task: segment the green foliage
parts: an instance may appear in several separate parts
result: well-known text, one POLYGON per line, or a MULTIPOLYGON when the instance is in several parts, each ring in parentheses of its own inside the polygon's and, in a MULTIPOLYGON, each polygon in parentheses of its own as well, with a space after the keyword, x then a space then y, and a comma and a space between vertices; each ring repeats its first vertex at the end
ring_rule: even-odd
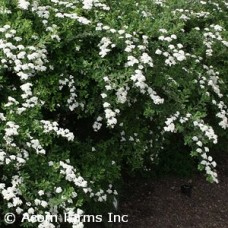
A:
MULTIPOLYGON (((92 6, 86 1, 10 1, 0 0, 0 15, 0 165, 0 211, 6 213, 9 209, 21 216, 27 213, 36 214, 71 212, 75 215, 79 215, 82 209, 85 213, 101 213, 112 210, 117 198, 116 190, 125 176, 132 176, 138 173, 174 174, 187 176, 193 174, 193 167, 205 172, 207 181, 217 182, 216 163, 209 154, 210 148, 217 149, 216 144, 227 141, 227 65, 227 4, 221 0, 205 1, 149 0, 92 1, 92 6)), ((45 227, 45 223, 22 223, 24 227, 45 227)), ((80 221, 73 223, 73 228, 84 226, 80 221)))

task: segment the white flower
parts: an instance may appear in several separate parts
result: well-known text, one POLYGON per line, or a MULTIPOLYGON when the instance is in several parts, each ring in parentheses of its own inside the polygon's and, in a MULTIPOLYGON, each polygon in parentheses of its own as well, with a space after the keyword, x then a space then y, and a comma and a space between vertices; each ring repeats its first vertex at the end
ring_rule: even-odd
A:
POLYGON ((29 214, 34 214, 34 212, 35 212, 33 208, 29 208, 28 211, 29 214))
POLYGON ((3 190, 5 188, 5 184, 4 183, 0 183, 0 190, 3 190))
POLYGON ((30 4, 28 1, 24 0, 18 0, 18 7, 24 10, 27 10, 30 4))
POLYGON ((40 205, 45 208, 49 205, 48 204, 46 201, 41 201, 40 205))
POLYGON ((49 166, 53 166, 54 165, 53 161, 49 161, 48 164, 49 166))
POLYGON ((181 49, 182 47, 183 49, 183 45, 179 43, 178 42, 177 47, 181 49))
POLYGON ((133 66, 134 64, 138 64, 139 63, 138 59, 133 56, 128 56, 128 63, 127 61, 126 66, 133 66))
POLYGON ((102 92, 101 96, 103 99, 107 97, 107 94, 103 93, 102 92))
POLYGON ((171 50, 175 48, 175 46, 174 45, 170 45, 168 46, 171 50))
POLYGON ((112 50, 107 47, 111 44, 112 44, 111 40, 109 38, 105 37, 103 37, 98 45, 100 49, 99 55, 103 58, 104 57, 108 54, 107 53, 111 51, 112 50))
POLYGON ((222 31, 224 29, 219 25, 215 25, 214 28, 216 31, 222 31))
POLYGON ((218 164, 214 161, 210 164, 214 167, 218 166, 216 165, 218 164))
POLYGON ((21 214, 23 211, 23 209, 19 207, 17 207, 16 210, 17 214, 21 214))
POLYGON ((44 195, 44 191, 43 190, 39 190, 41 191, 38 191, 38 193, 40 196, 44 195))
POLYGON ((125 33, 125 31, 123 30, 118 30, 118 33, 121 35, 125 33))
POLYGON ((38 205, 42 202, 38 199, 35 199, 34 201, 35 205, 38 205))
POLYGON ((143 53, 140 59, 142 63, 143 63, 150 65, 152 68, 153 66, 152 59, 147 53, 143 53))
POLYGON ((88 10, 92 9, 94 0, 83 0, 83 9, 87 9, 88 10))
POLYGON ((202 142, 200 141, 199 140, 196 144, 200 147, 202 147, 202 142))
POLYGON ((201 156, 203 159, 207 159, 207 157, 206 153, 202 153, 204 154, 201 154, 201 156))
POLYGON ((62 192, 62 188, 61 187, 57 187, 55 191, 57 192, 55 193, 61 193, 62 192))
POLYGON ((180 50, 179 52, 173 54, 174 58, 175 56, 178 61, 182 61, 186 59, 184 51, 180 50))
POLYGON ((166 33, 167 33, 167 30, 165 29, 159 29, 159 32, 166 33))
POLYGON ((164 127, 164 130, 168 132, 171 131, 169 132, 174 132, 175 130, 175 125, 172 123, 170 124, 166 127, 164 127))
POLYGON ((2 194, 4 199, 6 199, 8 201, 13 198, 15 197, 14 188, 10 187, 6 188, 8 189, 3 189, 2 194))
POLYGON ((172 40, 172 38, 170 37, 165 37, 164 40, 168 42, 171 42, 172 40))
POLYGON ((13 200, 13 204, 14 208, 15 206, 20 205, 22 204, 22 200, 18 197, 14 197, 13 200))
POLYGON ((104 102, 106 103, 103 103, 103 107, 105 108, 110 107, 110 104, 108 102, 104 102))

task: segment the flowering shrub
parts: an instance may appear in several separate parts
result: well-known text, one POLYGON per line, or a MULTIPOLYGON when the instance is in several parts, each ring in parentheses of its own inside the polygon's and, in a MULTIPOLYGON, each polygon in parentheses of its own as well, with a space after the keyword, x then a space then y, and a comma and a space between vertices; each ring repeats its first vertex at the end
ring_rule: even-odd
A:
MULTIPOLYGON (((132 0, 111 1, 107 0, 53 0, 49 1, 17 0, 7 1, 2 0, 0 10, 1 17, 0 28, 0 93, 1 97, 0 116, 0 192, 1 210, 15 212, 18 216, 67 213, 73 216, 82 214, 87 211, 97 212, 94 208, 101 208, 105 205, 116 205, 117 192, 115 188, 123 170, 143 169, 149 171, 150 163, 158 163, 160 154, 169 140, 170 135, 177 133, 183 136, 185 144, 191 148, 190 155, 197 158, 198 169, 204 171, 209 182, 218 182, 216 164, 209 152, 211 146, 218 143, 228 126, 227 117, 227 95, 225 95, 227 79, 226 51, 228 46, 226 12, 228 4, 220 0, 199 1, 153 0, 143 0, 138 3, 132 0)), ((54 227, 58 225, 49 221, 38 222, 34 219, 32 223, 24 222, 22 226, 54 227)), ((69 220, 73 227, 83 227, 83 221, 69 220)))

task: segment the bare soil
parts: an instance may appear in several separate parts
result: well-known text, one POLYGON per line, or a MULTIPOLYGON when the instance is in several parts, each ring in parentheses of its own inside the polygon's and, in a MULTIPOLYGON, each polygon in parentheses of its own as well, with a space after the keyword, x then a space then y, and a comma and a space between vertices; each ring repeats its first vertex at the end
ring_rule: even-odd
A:
POLYGON ((137 183, 129 183, 126 190, 126 196, 120 205, 120 209, 118 214, 128 214, 128 223, 119 223, 113 224, 113 227, 118 228, 198 228, 228 228, 228 163, 227 161, 220 165, 219 176, 220 181, 219 184, 211 184, 207 182, 203 176, 199 175, 194 176, 191 180, 187 179, 169 177, 151 181, 137 181, 137 183), (189 197, 181 192, 181 186, 189 183, 190 180, 192 183, 192 196, 189 197))

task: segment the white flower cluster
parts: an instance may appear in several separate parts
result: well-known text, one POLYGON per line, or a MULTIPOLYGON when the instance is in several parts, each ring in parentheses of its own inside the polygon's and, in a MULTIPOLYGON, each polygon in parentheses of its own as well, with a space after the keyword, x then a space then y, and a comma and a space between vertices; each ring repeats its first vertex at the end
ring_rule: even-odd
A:
POLYGON ((164 101, 164 99, 157 95, 157 93, 150 87, 145 83, 146 79, 144 75, 143 76, 143 71, 139 69, 135 70, 135 72, 136 73, 131 76, 131 80, 133 81, 135 86, 139 88, 141 93, 144 94, 147 92, 151 99, 153 100, 154 104, 162 104, 164 101))
POLYGON ((196 152, 200 155, 202 159, 200 163, 202 165, 203 165, 207 175, 211 177, 213 181, 214 182, 218 183, 217 174, 216 170, 215 172, 214 170, 217 165, 215 161, 214 162, 212 157, 207 155, 208 151, 209 153, 209 148, 207 147, 203 147, 203 143, 201 142, 197 136, 193 136, 192 139, 196 144, 196 146, 199 148, 196 148, 196 152))
POLYGON ((9 145, 15 149, 16 149, 19 151, 15 156, 14 154, 10 155, 11 154, 7 153, 1 149, 0 150, 0 165, 7 165, 11 163, 15 164, 14 165, 17 169, 24 165, 28 159, 29 155, 27 151, 22 149, 23 150, 19 150, 20 149, 16 147, 16 144, 11 141, 6 144, 9 145))
POLYGON ((106 4, 99 2, 101 1, 95 0, 83 0, 82 3, 83 3, 83 7, 82 8, 87 10, 91 10, 93 6, 99 8, 100 8, 107 11, 110 10, 110 6, 109 8, 106 4))
POLYGON ((175 124, 173 122, 179 117, 180 113, 178 112, 175 113, 175 114, 168 118, 167 119, 165 122, 166 126, 164 127, 164 131, 169 132, 177 133, 175 132, 177 132, 175 128, 175 124))
POLYGON ((110 44, 112 49, 113 48, 115 47, 115 43, 114 45, 109 38, 105 37, 103 37, 98 45, 98 46, 100 49, 99 55, 103 58, 112 50, 109 48, 110 44))
MULTIPOLYGON (((109 76, 104 76, 106 77, 103 77, 104 82, 106 83, 105 88, 108 92, 109 91, 114 89, 116 85, 113 83, 111 81, 108 77, 109 76)), ((105 93, 103 93, 101 94, 102 98, 106 98, 107 96, 107 94, 105 93)))
POLYGON ((155 2, 154 3, 161 6, 165 6, 164 5, 166 1, 167 0, 155 0, 155 2))
POLYGON ((16 112, 19 114, 20 114, 25 111, 29 108, 32 108, 38 105, 39 104, 43 105, 45 103, 42 101, 39 102, 39 100, 37 96, 33 96, 32 90, 31 89, 32 83, 28 83, 30 82, 26 83, 25 83, 20 86, 21 90, 22 88, 23 94, 20 96, 26 101, 20 105, 22 106, 20 107, 18 107, 16 112))
POLYGON ((21 192, 18 187, 23 182, 22 178, 17 175, 13 175, 15 176, 12 176, 11 183, 12 186, 8 186, 8 188, 4 183, 0 183, 0 193, 5 200, 8 201, 8 208, 16 208, 16 212, 17 211, 21 208, 19 206, 23 203, 19 196, 21 195, 21 192))
POLYGON ((101 120, 102 122, 103 118, 100 116, 98 116, 92 127, 93 127, 93 128, 95 132, 99 131, 102 126, 101 120))
POLYGON ((187 122, 190 118, 192 115, 193 114, 187 113, 185 117, 180 117, 179 123, 180 122, 182 124, 187 122))
POLYGON ((6 118, 4 114, 2 113, 0 113, 0 121, 6 121, 6 118))
POLYGON ((180 15, 179 19, 184 20, 182 21, 187 21, 191 19, 192 18, 206 18, 210 16, 210 12, 204 11, 194 12, 196 11, 185 9, 176 9, 171 12, 175 15, 180 15))
MULTIPOLYGON (((203 120, 201 120, 195 121, 197 120, 193 121, 193 126, 199 128, 203 134, 198 137, 196 136, 192 137, 192 140, 195 144, 197 146, 196 151, 200 156, 202 160, 201 160, 200 164, 203 165, 207 175, 211 178, 212 178, 213 182, 214 182, 218 183, 217 174, 217 172, 213 169, 217 166, 215 160, 214 162, 211 156, 207 156, 208 151, 209 153, 209 148, 207 147, 203 147, 203 142, 205 139, 205 137, 212 141, 215 145, 217 142, 217 136, 214 132, 213 128, 205 124, 203 120), (200 136, 201 140, 199 138, 200 136)), ((189 113, 187 113, 185 117, 181 117, 179 111, 172 116, 166 120, 166 127, 164 127, 164 130, 170 132, 176 132, 175 126, 173 122, 179 117, 179 121, 181 124, 185 123, 190 120, 190 118, 193 116, 189 113)))
POLYGON ((213 54, 213 49, 212 47, 215 42, 216 41, 221 42, 224 46, 228 47, 228 41, 224 40, 223 39, 220 33, 221 32, 224 30, 222 26, 213 24, 212 24, 208 27, 210 28, 204 28, 204 32, 205 31, 203 35, 204 35, 204 42, 203 42, 206 47, 206 55, 208 56, 212 56, 213 54))
POLYGON ((83 188, 84 192, 89 192, 93 191, 88 187, 88 184, 86 180, 84 180, 84 178, 78 174, 77 175, 76 169, 72 166, 66 163, 67 162, 60 161, 60 168, 61 166, 60 174, 64 175, 66 180, 73 183, 77 187, 83 188))
POLYGON ((81 8, 89 10, 92 9, 93 5, 95 1, 93 0, 84 0, 83 3, 83 7, 81 8))
POLYGON ((18 7, 23 10, 27 10, 30 4, 29 1, 23 0, 18 0, 18 7))
MULTIPOLYGON (((168 47, 168 51, 163 51, 159 49, 158 48, 155 52, 155 54, 160 55, 164 55, 162 56, 166 57, 165 64, 169 66, 176 65, 177 63, 176 61, 182 62, 182 61, 186 60, 186 56, 190 55, 189 54, 184 52, 182 48, 183 48, 183 45, 180 43, 179 42, 176 46, 173 44, 169 44, 168 47)), ((165 42, 171 43, 172 41, 177 39, 177 36, 174 34, 173 34, 169 36, 160 35, 158 39, 162 41, 167 41, 165 42)), ((159 31, 163 33, 167 33, 167 30, 165 29, 160 29, 159 31)))
POLYGON ((175 122, 179 117, 179 122, 182 124, 186 123, 188 120, 189 122, 189 120, 192 115, 189 113, 188 113, 184 116, 180 116, 180 113, 177 111, 175 114, 168 118, 167 119, 165 122, 166 126, 164 127, 164 131, 168 132, 172 132, 176 133, 178 131, 175 128, 174 120, 175 122))
POLYGON ((203 120, 195 120, 193 123, 194 126, 198 128, 204 133, 207 138, 215 144, 217 144, 218 140, 218 136, 215 133, 212 127, 205 124, 203 120))
MULTIPOLYGON (((123 29, 121 30, 117 30, 104 25, 102 23, 98 23, 96 29, 98 31, 103 31, 101 30, 107 31, 112 34, 116 34, 118 39, 126 39, 124 41, 126 45, 125 52, 130 53, 135 49, 139 51, 140 54, 138 58, 132 55, 128 55, 127 58, 127 62, 125 63, 125 67, 133 67, 138 64, 138 67, 131 76, 131 80, 134 82, 134 86, 140 89, 140 92, 144 94, 147 92, 155 104, 160 104, 164 102, 164 99, 160 98, 154 90, 146 84, 146 79, 143 73, 142 69, 146 66, 153 67, 153 61, 151 57, 146 51, 149 42, 148 41, 148 36, 144 35, 142 37, 143 44, 137 45, 133 43, 138 42, 139 42, 139 40, 136 36, 136 35, 135 31, 132 35, 128 33, 123 29)), ((100 54, 102 58, 110 51, 112 50, 107 47, 111 44, 114 46, 116 45, 112 43, 109 38, 103 36, 102 41, 99 45, 99 46, 101 50, 99 54, 100 54)), ((108 84, 110 85, 106 85, 106 90, 110 90, 115 86, 111 86, 110 83, 108 84)), ((107 76, 103 78, 106 82, 110 82, 110 81, 107 76)), ((125 26, 125 30, 129 27, 125 26)), ((126 85, 125 85, 126 88, 130 86, 126 85)), ((119 101, 118 97, 116 101, 119 101)), ((125 98, 122 102, 124 101, 125 103, 125 98)), ((118 95, 118 90, 117 93, 118 95)), ((108 113, 111 114, 113 113, 108 113)))
POLYGON ((201 11, 202 12, 195 13, 192 15, 198 18, 206 18, 211 15, 210 14, 209 12, 201 11))
POLYGON ((15 122, 11 121, 7 121, 9 122, 6 122, 6 126, 4 130, 5 132, 5 134, 3 138, 5 141, 7 145, 14 146, 15 148, 16 144, 12 143, 13 141, 13 137, 18 135, 19 133, 18 134, 19 124, 18 126, 15 122))
MULTIPOLYGON (((117 191, 112 189, 112 185, 110 183, 108 190, 107 188, 106 193, 105 192, 105 191, 101 189, 97 192, 94 194, 95 197, 97 197, 97 200, 98 202, 102 202, 107 201, 107 195, 108 194, 105 193, 117 195, 118 195, 117 191)), ((93 193, 92 195, 93 197, 93 193)))
MULTIPOLYGON (((60 170, 60 174, 64 175, 66 180, 70 182, 74 183, 75 186, 81 188, 85 192, 83 193, 88 193, 91 198, 95 198, 97 201, 102 202, 107 200, 107 195, 103 189, 98 190, 100 191, 95 192, 94 193, 90 187, 88 187, 88 184, 80 174, 77 174, 76 169, 72 166, 68 164, 65 162, 61 161, 60 163, 60 167, 63 168, 60 170)), ((117 191, 112 189, 112 185, 110 184, 108 189, 105 191, 109 194, 113 194, 116 195, 118 194, 117 191)), ((74 193, 73 196, 76 196, 74 193)))
MULTIPOLYGON (((46 25, 48 29, 49 28, 48 25, 48 20, 50 16, 50 12, 49 11, 51 7, 49 6, 39 6, 38 2, 37 1, 33 1, 32 5, 31 6, 31 11, 35 13, 38 17, 42 19, 42 22, 45 27, 46 25)), ((46 31, 48 31, 47 28, 46 31)))
POLYGON ((14 163, 14 165, 17 169, 22 166, 26 163, 26 160, 28 160, 29 155, 27 151, 23 150, 15 155, 9 155, 11 154, 4 152, 1 148, 0 151, 0 165, 7 165, 11 163, 14 163))
POLYGON ((219 72, 214 70, 213 67, 214 66, 207 67, 209 66, 203 65, 203 68, 206 69, 206 73, 209 77, 209 80, 207 81, 208 85, 212 87, 213 91, 216 93, 219 98, 222 98, 223 97, 223 93, 222 95, 219 87, 219 83, 223 83, 224 82, 220 81, 219 74, 219 72))
MULTIPOLYGON (((80 2, 76 1, 72 2, 73 1, 67 1, 53 0, 48 4, 50 5, 41 5, 40 2, 35 1, 32 5, 32 11, 37 14, 40 18, 44 18, 43 19, 42 23, 46 26, 48 26, 49 22, 48 20, 50 16, 50 15, 53 11, 56 18, 69 18, 75 20, 76 20, 81 24, 82 24, 86 25, 91 23, 91 21, 84 17, 78 15, 75 11, 79 6, 78 3, 80 2)), ((92 2, 87 0, 87 3, 85 0, 84 9, 89 10, 91 4, 89 3, 92 2)), ((101 4, 100 5, 98 1, 95 1, 97 6, 103 8, 107 10, 108 8, 105 4, 101 4)), ((56 33, 54 38, 60 39, 59 38, 59 37, 56 33)))
POLYGON ((218 103, 214 100, 212 100, 212 102, 219 110, 219 112, 215 115, 222 120, 219 122, 219 126, 221 126, 221 128, 226 129, 228 128, 228 109, 226 105, 225 105, 223 101, 221 101, 218 103))
MULTIPOLYGON (((107 119, 107 126, 113 128, 114 128, 114 127, 117 123, 117 117, 116 119, 117 115, 121 112, 120 111, 119 109, 115 109, 114 112, 111 108, 111 104, 107 102, 104 101, 103 105, 106 121, 107 119)), ((102 78, 104 79, 103 80, 107 83, 105 87, 107 91, 108 90, 112 90, 113 89, 110 79, 106 76, 102 78)), ((107 96, 107 94, 106 93, 102 93, 101 96, 104 100, 107 96)))
POLYGON ((119 103, 124 104, 127 100, 127 95, 129 89, 131 89, 127 86, 126 88, 122 87, 119 88, 116 92, 117 99, 117 103, 119 103))
POLYGON ((8 68, 13 69, 13 70, 20 78, 25 80, 32 76, 37 71, 42 71, 40 72, 46 71, 46 66, 44 65, 48 62, 46 54, 48 54, 44 46, 43 48, 32 46, 25 46, 21 44, 15 44, 18 42, 22 40, 22 38, 16 36, 17 31, 13 29, 12 30, 10 25, 6 25, 1 28, 0 29, 0 37, 2 32, 2 35, 3 33, 5 37, 4 39, 0 39, 0 50, 2 50, 5 56, 6 57, 1 59, 1 62, 4 68, 8 68))
MULTIPOLYGON (((135 49, 138 49, 141 53, 142 54, 138 57, 136 57, 132 55, 128 55, 127 59, 128 61, 125 65, 125 67, 131 67, 135 65, 140 64, 139 67, 139 69, 143 69, 144 67, 144 66, 148 65, 149 67, 153 67, 153 61, 151 57, 146 51, 148 43, 148 36, 144 35, 142 36, 143 42, 143 44, 137 45, 133 43, 139 40, 137 38, 130 34, 126 33, 125 36, 126 39, 125 42, 126 45, 125 52, 130 53, 135 49)), ((124 38, 120 36, 119 38, 123 39, 121 38, 124 38)))
POLYGON ((117 124, 117 120, 116 116, 120 113, 120 110, 119 109, 115 109, 114 111, 110 108, 110 104, 107 102, 106 101, 103 105, 105 114, 105 118, 107 119, 107 126, 112 127, 110 128, 115 128, 113 127, 117 124))
POLYGON ((16 101, 17 100, 10 96, 8 97, 8 101, 5 105, 4 103, 4 107, 10 107, 14 105, 18 105, 19 103, 20 102, 16 101))
POLYGON ((125 67, 130 67, 136 65, 134 64, 139 64, 139 61, 136 57, 132 56, 128 56, 127 60, 129 61, 125 64, 125 67))
MULTIPOLYGON (((34 96, 32 97, 31 97, 28 99, 26 99, 26 102, 22 104, 22 107, 20 107, 17 109, 17 113, 20 114, 26 110, 26 109, 34 107, 38 105, 39 103, 38 97, 34 96)), ((43 102, 40 103, 43 104, 43 102)))
POLYGON ((148 54, 144 52, 140 58, 140 61, 145 64, 147 64, 151 67, 153 67, 153 63, 152 59, 148 54))
MULTIPOLYGON (((136 47, 136 46, 133 41, 129 40, 127 40, 125 41, 126 47, 124 51, 128 53, 132 52, 136 47)), ((129 34, 128 38, 129 37, 130 38, 133 36, 129 34)))
POLYGON ((25 99, 32 95, 31 86, 33 85, 30 83, 26 83, 20 86, 20 87, 24 93, 24 94, 21 95, 22 98, 25 99))
MULTIPOLYGON (((1 148, 0 150, 0 165, 2 165, 6 163, 5 158, 6 158, 6 154, 1 148)), ((8 163, 11 161, 6 162, 8 163)))
POLYGON ((158 32, 160 32, 164 35, 160 35, 158 38, 159 40, 168 42, 168 43, 172 42, 172 41, 177 39, 177 36, 174 34, 173 34, 169 36, 163 36, 169 32, 165 29, 163 28, 162 28, 158 30, 160 31, 158 32))
POLYGON ((74 134, 67 129, 59 128, 59 124, 56 122, 52 122, 45 120, 41 120, 40 122, 42 123, 44 130, 43 132, 45 133, 54 132, 59 136, 61 136, 65 138, 69 141, 73 141, 74 139, 74 134))
MULTIPOLYGON (((68 106, 70 110, 70 111, 74 111, 78 106, 79 108, 79 104, 82 108, 82 109, 84 108, 84 104, 82 103, 77 102, 77 97, 75 84, 74 77, 71 75, 69 75, 69 78, 65 77, 63 78, 65 79, 60 79, 59 82, 60 86, 59 84, 59 88, 61 91, 66 84, 69 88, 70 94, 70 98, 67 99, 68 106)), ((60 76, 63 77, 63 75, 60 76)))
MULTIPOLYGON (((59 43, 61 40, 61 39, 59 35, 58 36, 58 31, 59 27, 55 24, 53 24, 51 25, 46 27, 46 31, 49 32, 50 32, 50 36, 52 40, 57 40, 59 43)), ((48 11, 47 11, 48 13, 50 12, 48 11)))
POLYGON ((45 154, 46 152, 42 146, 39 140, 37 139, 33 139, 30 135, 30 142, 27 142, 26 144, 29 148, 33 148, 36 152, 38 154, 45 154))

